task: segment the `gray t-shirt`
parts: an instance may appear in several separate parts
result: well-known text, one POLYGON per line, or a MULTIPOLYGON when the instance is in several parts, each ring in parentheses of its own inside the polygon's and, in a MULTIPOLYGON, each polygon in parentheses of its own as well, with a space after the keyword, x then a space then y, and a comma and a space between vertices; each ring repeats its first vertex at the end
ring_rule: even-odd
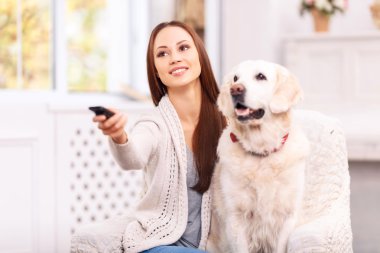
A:
POLYGON ((192 152, 186 145, 187 155, 187 182, 188 204, 188 219, 187 226, 184 233, 180 239, 175 243, 175 245, 187 247, 198 248, 200 242, 201 236, 201 212, 202 194, 197 192, 191 188, 197 183, 198 179, 198 175, 194 161, 192 152))

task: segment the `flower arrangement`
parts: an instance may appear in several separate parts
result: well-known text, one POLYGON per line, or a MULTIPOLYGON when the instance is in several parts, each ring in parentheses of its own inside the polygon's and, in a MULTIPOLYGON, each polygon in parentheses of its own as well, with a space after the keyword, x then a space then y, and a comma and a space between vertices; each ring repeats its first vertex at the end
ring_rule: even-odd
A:
POLYGON ((346 10, 348 6, 348 0, 301 0, 301 5, 300 12, 302 16, 306 10, 310 12, 314 9, 319 11, 322 14, 329 16, 330 16, 336 13, 334 12, 339 12, 344 13, 346 10))

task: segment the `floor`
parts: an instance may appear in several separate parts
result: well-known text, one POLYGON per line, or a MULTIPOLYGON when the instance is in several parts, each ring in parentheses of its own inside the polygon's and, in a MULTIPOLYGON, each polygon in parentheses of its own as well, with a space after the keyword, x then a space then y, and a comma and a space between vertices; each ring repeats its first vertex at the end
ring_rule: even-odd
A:
POLYGON ((350 162, 351 190, 351 216, 353 235, 353 247, 355 253, 380 253, 380 162, 350 162))

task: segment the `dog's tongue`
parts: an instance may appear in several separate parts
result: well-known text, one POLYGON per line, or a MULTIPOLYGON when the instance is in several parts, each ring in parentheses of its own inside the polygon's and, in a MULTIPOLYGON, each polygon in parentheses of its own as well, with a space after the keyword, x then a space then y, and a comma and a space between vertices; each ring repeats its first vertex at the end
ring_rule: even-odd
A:
POLYGON ((237 116, 245 116, 249 115, 250 111, 250 109, 248 108, 242 108, 240 109, 235 109, 235 112, 237 116))

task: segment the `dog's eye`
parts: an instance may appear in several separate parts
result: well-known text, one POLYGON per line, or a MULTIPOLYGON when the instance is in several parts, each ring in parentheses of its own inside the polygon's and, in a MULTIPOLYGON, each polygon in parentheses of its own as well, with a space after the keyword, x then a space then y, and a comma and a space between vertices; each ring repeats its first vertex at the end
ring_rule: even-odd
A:
POLYGON ((233 79, 233 80, 235 83, 238 79, 239 78, 235 75, 233 79))
POLYGON ((258 74, 254 77, 258 80, 267 80, 266 76, 261 73, 258 74))

